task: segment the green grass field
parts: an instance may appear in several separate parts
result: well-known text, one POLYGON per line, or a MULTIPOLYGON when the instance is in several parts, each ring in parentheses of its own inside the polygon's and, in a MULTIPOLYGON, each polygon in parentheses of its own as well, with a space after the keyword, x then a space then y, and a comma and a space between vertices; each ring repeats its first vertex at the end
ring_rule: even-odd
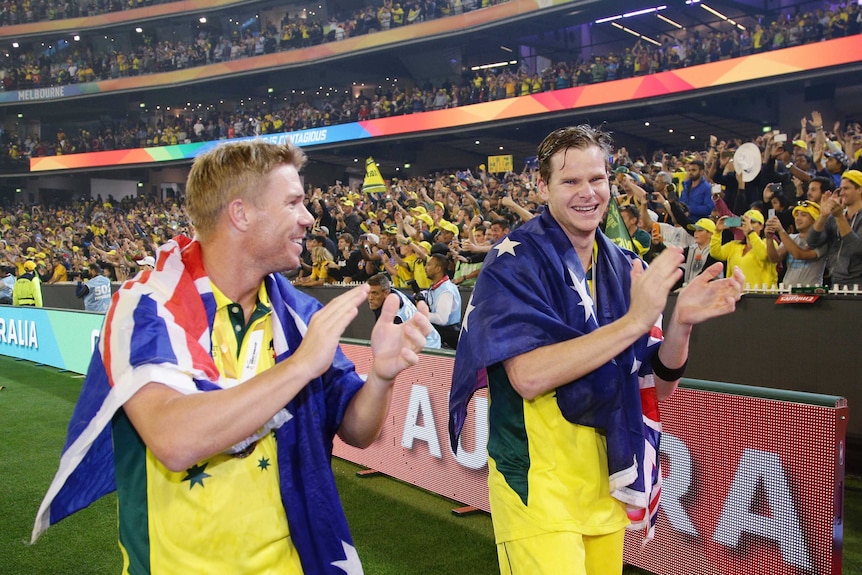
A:
MULTIPOLYGON (((27 544, 38 506, 55 472, 68 421, 83 380, 78 376, 0 356, 0 414, 0 575, 87 575, 120 573, 121 561, 116 542, 115 497, 109 496, 49 529, 34 547, 27 544)), ((441 575, 462 574, 481 575, 498 573, 490 517, 483 512, 458 518, 450 513, 456 503, 384 476, 356 477, 357 466, 337 459, 333 467, 356 545, 367 575, 441 575)), ((844 574, 862 574, 862 480, 850 479, 846 490, 844 544, 844 574)), ((641 574, 641 570, 626 568, 626 575, 641 574)))

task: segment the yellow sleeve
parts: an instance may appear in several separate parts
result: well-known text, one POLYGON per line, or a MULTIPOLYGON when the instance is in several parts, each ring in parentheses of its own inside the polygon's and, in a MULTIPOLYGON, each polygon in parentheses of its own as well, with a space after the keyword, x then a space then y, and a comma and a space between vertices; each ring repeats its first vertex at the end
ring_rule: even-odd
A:
POLYGON ((752 251, 756 257, 760 260, 768 260, 767 248, 765 240, 756 234, 753 238, 749 233, 748 239, 751 243, 752 251))
POLYGON ((726 261, 730 254, 730 243, 722 245, 722 233, 719 231, 715 231, 710 240, 710 256, 717 260, 726 261))

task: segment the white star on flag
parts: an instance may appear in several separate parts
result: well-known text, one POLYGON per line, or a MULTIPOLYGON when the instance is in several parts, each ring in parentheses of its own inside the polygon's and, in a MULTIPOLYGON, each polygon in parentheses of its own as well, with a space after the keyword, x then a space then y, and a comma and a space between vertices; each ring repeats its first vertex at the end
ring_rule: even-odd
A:
POLYGON ((573 270, 569 269, 568 270, 573 283, 572 289, 576 291, 580 297, 579 305, 584 308, 585 322, 589 322, 590 317, 593 317, 596 322, 594 315, 594 308, 593 301, 586 284, 586 278, 579 280, 573 270))
POLYGON ((477 307, 472 304, 472 295, 466 307, 462 322, 462 328, 463 332, 468 332, 468 321, 470 313, 477 307))
POLYGON ((346 559, 333 562, 330 564, 344 571, 348 575, 364 575, 363 569, 357 553, 353 546, 342 540, 342 545, 346 559))
POLYGON ((519 245, 522 242, 517 242, 510 240, 508 236, 493 248, 498 251, 498 257, 505 253, 508 253, 515 257, 515 247, 519 245))
POLYGON ((640 361, 636 358, 634 358, 630 374, 631 373, 633 374, 638 372, 642 363, 641 361, 640 361))

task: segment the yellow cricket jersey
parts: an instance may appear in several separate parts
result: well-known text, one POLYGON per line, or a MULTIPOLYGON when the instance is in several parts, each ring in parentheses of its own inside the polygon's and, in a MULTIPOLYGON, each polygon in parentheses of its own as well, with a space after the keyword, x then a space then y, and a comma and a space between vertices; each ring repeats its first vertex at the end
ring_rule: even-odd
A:
POLYGON ((413 274, 419 288, 424 289, 428 289, 432 283, 428 277, 425 268, 425 260, 417 260, 413 267, 413 274))
POLYGON ((736 265, 744 273, 746 283, 753 286, 757 285, 768 287, 778 284, 777 265, 769 260, 768 255, 766 241, 774 241, 762 238, 756 234, 749 234, 749 240, 752 248, 745 252, 746 242, 734 241, 722 244, 722 234, 719 230, 712 234, 710 242, 710 255, 715 259, 726 262, 725 267, 729 276, 736 265))
POLYGON ((408 281, 415 279, 414 278, 417 257, 415 253, 409 253, 406 257, 402 258, 401 262, 396 268, 397 274, 393 279, 393 285, 397 288, 405 288, 409 287, 408 281))
MULTIPOLYGON (((120 546, 124 562, 123 575, 210 573, 293 575, 303 573, 297 552, 290 538, 286 515, 281 501, 276 440, 272 433, 259 440, 250 453, 242 457, 222 453, 201 461, 184 471, 173 472, 164 467, 143 443, 121 410, 113 423, 118 498, 120 546)), ((257 307, 246 326, 242 309, 213 286, 217 307, 212 337, 213 358, 226 386, 236 385, 273 366, 271 308, 262 284, 257 307)))
POLYGON ((562 415, 553 390, 531 401, 523 399, 513 388, 501 363, 488 368, 490 433, 488 445, 489 459, 489 492, 496 542, 500 543, 552 532, 569 531, 587 535, 609 534, 624 528, 629 524, 624 505, 610 495, 605 437, 595 429, 570 423, 562 415))

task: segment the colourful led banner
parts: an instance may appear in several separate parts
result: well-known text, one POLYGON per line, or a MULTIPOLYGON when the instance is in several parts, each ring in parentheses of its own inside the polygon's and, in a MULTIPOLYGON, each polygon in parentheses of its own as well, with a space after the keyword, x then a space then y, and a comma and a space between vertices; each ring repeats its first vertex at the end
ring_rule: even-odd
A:
MULTIPOLYGON (((264 137, 278 141, 287 138, 304 147, 438 130, 548 113, 579 110, 601 105, 617 104, 774 77, 859 62, 862 54, 862 34, 846 38, 758 54, 650 75, 464 106, 456 108, 358 122, 264 137)), ((31 172, 148 163, 189 159, 219 142, 206 143, 34 158, 30 162, 31 172)))
MULTIPOLYGON (((188 160, 228 140, 213 141, 166 146, 97 152, 33 158, 29 161, 31 172, 90 168, 100 166, 117 166, 188 160)), ((277 144, 282 144, 289 140, 302 147, 365 139, 373 136, 364 128, 363 123, 344 124, 285 133, 246 137, 229 140, 234 142, 246 140, 260 139, 277 144)))

